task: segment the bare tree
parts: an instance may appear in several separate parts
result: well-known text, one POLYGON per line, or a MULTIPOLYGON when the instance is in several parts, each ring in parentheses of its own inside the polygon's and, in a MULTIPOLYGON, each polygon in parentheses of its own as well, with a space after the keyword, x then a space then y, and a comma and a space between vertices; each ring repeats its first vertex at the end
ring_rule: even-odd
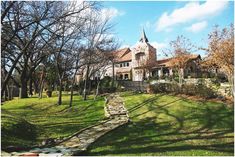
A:
POLYGON ((181 35, 182 36, 178 36, 176 40, 170 42, 169 45, 170 48, 164 51, 165 55, 168 57, 172 57, 171 61, 171 65, 178 73, 179 78, 179 82, 180 86, 182 85, 184 74, 184 69, 185 69, 190 58, 190 55, 193 51, 194 46, 190 41, 190 40, 181 35))
MULTIPOLYGON (((58 21, 53 17, 51 17, 51 9, 54 9, 54 4, 56 3, 50 2, 15 2, 14 5, 6 15, 2 22, 3 27, 2 28, 2 32, 7 35, 2 36, 2 41, 5 41, 1 45, 3 49, 2 50, 3 56, 7 54, 9 69, 4 77, 2 85, 2 94, 3 94, 7 84, 14 70, 19 70, 21 67, 21 73, 22 77, 21 82, 22 93, 21 97, 27 97, 27 79, 28 67, 29 59, 37 42, 42 35, 51 26, 58 21), (13 47, 13 51, 9 51, 9 47, 13 47)), ((54 12, 54 15, 59 12, 54 12)), ((41 43, 41 48, 44 45, 41 43)))
MULTIPOLYGON (((75 16, 70 16, 61 20, 55 28, 61 30, 58 32, 53 44, 52 45, 54 51, 53 54, 58 74, 59 86, 58 104, 59 106, 62 102, 62 92, 63 80, 66 75, 69 71, 75 70, 74 74, 78 70, 81 65, 80 60, 80 53, 81 53, 80 49, 81 45, 80 43, 84 37, 86 33, 84 30, 84 26, 89 19, 88 18, 85 12, 88 11, 93 10, 93 6, 95 8, 96 3, 91 3, 85 2, 81 4, 77 4, 76 2, 70 2, 66 8, 65 13, 68 9, 71 12, 76 12, 78 13, 73 15, 75 16)), ((75 77, 74 75, 72 82, 72 86, 73 86, 75 77)), ((71 98, 71 103, 72 101, 72 96, 71 98)), ((72 93, 73 96, 73 90, 71 93, 72 93)))
MULTIPOLYGON (((88 2, 84 1, 80 2, 75 1, 65 2, 49 2, 44 1, 26 2, 1 2, 2 6, 1 10, 2 12, 1 20, 2 26, 2 40, 1 44, 2 50, 1 56, 2 68, 2 85, 1 94, 5 93, 7 87, 11 80, 21 88, 21 98, 28 97, 28 84, 29 82, 30 94, 32 94, 32 84, 40 79, 36 71, 40 64, 45 62, 49 57, 53 61, 56 67, 56 71, 58 76, 59 88, 58 104, 62 104, 62 92, 63 82, 68 73, 73 72, 71 94, 71 103, 72 101, 74 80, 75 80, 76 73, 82 66, 87 65, 87 76, 85 80, 88 80, 90 71, 89 66, 100 62, 100 58, 97 59, 95 55, 98 50, 106 50, 114 40, 108 38, 108 31, 112 27, 108 23, 109 19, 102 19, 97 2, 88 2), (19 84, 12 74, 17 72, 20 75, 19 84), (81 47, 83 47, 83 51, 81 51, 81 47)), ((45 77, 44 75, 40 82, 40 91, 43 91, 43 81, 45 77)))
POLYGON ((94 70, 95 76, 97 80, 96 85, 96 90, 95 94, 94 99, 95 100, 99 94, 100 85, 101 81, 101 78, 104 77, 105 73, 106 73, 108 68, 110 68, 109 60, 107 60, 107 57, 102 58, 105 60, 101 61, 98 65, 97 64, 94 70))
POLYGON ((111 35, 110 37, 110 32, 113 26, 109 23, 110 19, 110 17, 102 18, 101 14, 102 13, 98 11, 96 12, 90 12, 89 16, 91 17, 90 22, 89 20, 86 27, 87 33, 84 46, 86 54, 86 58, 84 60, 86 63, 84 84, 84 88, 83 95, 85 101, 87 98, 87 83, 89 80, 89 72, 90 74, 92 64, 96 64, 99 63, 99 57, 104 57, 101 55, 97 55, 98 52, 104 52, 114 45, 115 41, 113 37, 111 35))
POLYGON ((60 23, 64 20, 69 17, 74 17, 79 14, 83 14, 82 11, 90 6, 87 2, 81 2, 79 6, 72 5, 76 2, 47 2, 43 1, 41 2, 14 2, 14 4, 8 4, 3 2, 2 10, 4 15, 2 13, 2 34, 5 34, 2 37, 1 48, 2 46, 2 58, 4 58, 4 66, 8 66, 8 68, 2 67, 5 68, 3 77, 2 82, 2 87, 1 91, 3 95, 6 88, 8 82, 12 76, 12 74, 16 69, 21 75, 21 87, 22 91, 21 97, 27 97, 27 86, 28 78, 30 78, 36 67, 41 63, 43 59, 48 58, 51 52, 51 49, 48 49, 48 45, 52 45, 51 40, 58 37, 57 33, 61 28, 55 26, 60 23))

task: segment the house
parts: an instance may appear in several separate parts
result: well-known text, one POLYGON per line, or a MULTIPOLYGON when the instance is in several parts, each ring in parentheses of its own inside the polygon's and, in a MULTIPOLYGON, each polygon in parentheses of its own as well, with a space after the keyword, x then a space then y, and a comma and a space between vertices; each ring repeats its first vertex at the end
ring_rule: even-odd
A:
MULTIPOLYGON (((172 76, 176 73, 174 70, 174 62, 173 58, 167 58, 169 59, 164 59, 156 61, 156 66, 152 68, 152 76, 157 76, 160 78, 164 76, 172 76)), ((188 60, 187 58, 185 69, 181 69, 184 77, 197 77, 200 75, 201 69, 200 67, 201 57, 200 55, 193 54, 189 54, 191 55, 187 56, 188 60)))
MULTIPOLYGON (((114 69, 114 73, 117 80, 124 80, 141 81, 145 79, 151 75, 149 71, 148 71, 143 68, 150 59, 152 62, 156 62, 156 49, 151 45, 149 43, 145 33, 143 29, 143 31, 141 37, 137 44, 132 48, 125 48, 115 51, 110 54, 114 56, 114 63, 115 61, 114 69)), ((112 78, 111 70, 112 72, 112 68, 110 65, 110 69, 107 70, 106 76, 111 76, 112 78)))
MULTIPOLYGON (((170 58, 159 60, 157 60, 157 50, 149 42, 148 38, 147 38, 144 30, 143 30, 140 38, 136 45, 131 48, 127 47, 128 48, 123 48, 112 52, 107 53, 107 55, 110 60, 110 64, 103 68, 106 71, 101 75, 97 75, 101 72, 94 73, 93 79, 98 77, 102 79, 105 76, 115 77, 116 80, 123 80, 142 81, 151 77, 156 77, 160 78, 164 76, 173 76, 175 73, 174 68, 172 63, 174 59, 170 58)), ((190 76, 195 78, 199 74, 200 70, 200 66, 199 65, 201 60, 201 56, 192 54, 188 58, 186 69, 182 69, 184 73, 184 77, 190 76)))
MULTIPOLYGON (((172 65, 173 59, 171 58, 157 60, 157 55, 156 48, 149 44, 149 41, 143 29, 140 39, 136 45, 132 48, 126 48, 120 49, 111 53, 114 57, 115 59, 114 74, 116 78, 116 80, 124 80, 141 81, 146 79, 149 77, 156 77, 160 78, 164 76, 173 76, 175 72, 174 70, 173 63, 172 65), (150 68, 146 68, 147 63, 148 64, 151 63, 150 68)), ((182 69, 183 71, 184 77, 197 77, 200 73, 200 67, 199 65, 201 60, 201 56, 199 55, 191 54, 188 58, 186 69, 182 69)), ((106 76, 111 76, 112 78, 112 68, 110 68, 106 74, 106 76)))

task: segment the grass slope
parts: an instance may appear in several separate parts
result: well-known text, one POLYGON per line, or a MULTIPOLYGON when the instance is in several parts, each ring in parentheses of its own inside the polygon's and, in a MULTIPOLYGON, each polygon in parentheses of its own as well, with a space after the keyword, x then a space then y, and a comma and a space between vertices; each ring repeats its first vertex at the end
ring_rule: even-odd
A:
POLYGON ((74 96, 73 107, 69 109, 69 95, 64 95, 62 99, 63 99, 63 104, 59 106, 56 104, 57 100, 56 96, 48 98, 39 99, 35 97, 32 98, 22 99, 15 98, 14 100, 6 102, 2 105, 1 109, 2 113, 1 115, 2 123, 1 121, 2 141, 2 147, 13 146, 18 146, 25 147, 34 145, 39 143, 46 139, 51 138, 56 138, 65 137, 70 135, 78 131, 83 128, 91 125, 96 123, 104 117, 103 107, 104 103, 104 99, 100 97, 95 102, 90 96, 87 101, 83 101, 81 96, 74 96))
POLYGON ((205 102, 199 102, 181 98, 180 97, 165 95, 153 95, 143 94, 135 95, 126 93, 122 95, 125 100, 125 105, 128 109, 132 122, 128 125, 121 127, 114 131, 104 136, 92 145, 89 149, 86 155, 146 155, 162 156, 160 155, 171 156, 195 155, 218 156, 233 155, 234 151, 234 126, 233 109, 230 109, 219 103, 205 102))

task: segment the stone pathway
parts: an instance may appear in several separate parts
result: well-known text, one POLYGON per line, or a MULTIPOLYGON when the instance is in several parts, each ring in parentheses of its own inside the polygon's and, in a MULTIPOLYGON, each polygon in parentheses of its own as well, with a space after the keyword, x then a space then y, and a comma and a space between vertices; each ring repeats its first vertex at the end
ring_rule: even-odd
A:
POLYGON ((103 121, 96 125, 87 128, 82 130, 78 133, 67 139, 59 143, 55 146, 47 148, 36 148, 31 150, 27 152, 13 152, 9 154, 5 152, 2 152, 2 155, 7 156, 70 156, 78 154, 81 152, 85 151, 92 143, 105 134, 114 129, 124 124, 128 123, 129 119, 128 113, 124 106, 123 99, 119 96, 114 94, 107 96, 106 102, 104 106, 105 114, 105 116, 109 118, 108 120, 103 121))

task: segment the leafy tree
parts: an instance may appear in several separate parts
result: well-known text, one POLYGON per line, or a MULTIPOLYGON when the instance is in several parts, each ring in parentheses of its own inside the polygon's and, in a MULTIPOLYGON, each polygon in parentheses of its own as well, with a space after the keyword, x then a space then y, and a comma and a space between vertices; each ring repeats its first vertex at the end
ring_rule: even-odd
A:
POLYGON ((234 90, 233 92, 234 86, 234 38, 234 27, 232 23, 230 26, 222 29, 220 29, 217 25, 214 29, 208 36, 208 48, 203 48, 207 51, 206 64, 209 68, 210 67, 218 68, 220 71, 225 73, 231 86, 231 92, 233 96, 234 90))

